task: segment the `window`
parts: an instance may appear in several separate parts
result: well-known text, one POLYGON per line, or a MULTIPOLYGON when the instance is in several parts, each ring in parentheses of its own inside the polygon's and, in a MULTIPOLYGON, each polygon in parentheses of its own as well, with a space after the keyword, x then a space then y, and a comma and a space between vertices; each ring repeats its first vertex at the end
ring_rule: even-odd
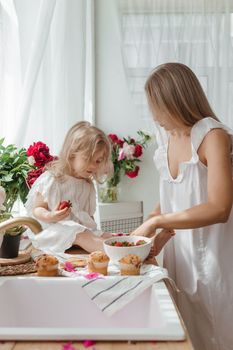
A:
POLYGON ((144 88, 145 81, 152 69, 156 66, 162 63, 175 61, 184 63, 191 67, 198 77, 204 90, 217 113, 223 115, 224 119, 230 118, 233 125, 232 112, 233 60, 232 40, 233 32, 233 15, 225 13, 195 13, 122 13, 121 20, 123 53, 130 90, 137 106, 141 117, 144 119, 148 119, 148 111, 144 88))

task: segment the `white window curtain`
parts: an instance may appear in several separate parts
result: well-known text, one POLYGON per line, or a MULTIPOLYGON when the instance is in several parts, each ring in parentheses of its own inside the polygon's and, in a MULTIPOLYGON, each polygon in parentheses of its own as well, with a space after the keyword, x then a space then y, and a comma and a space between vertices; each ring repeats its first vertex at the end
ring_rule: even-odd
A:
POLYGON ((85 45, 86 43, 85 50, 85 82, 84 103, 84 119, 94 124, 96 120, 95 113, 95 11, 94 0, 86 0, 86 26, 85 45))
POLYGON ((144 83, 151 70, 158 65, 167 62, 181 62, 188 65, 197 75, 218 117, 229 126, 233 127, 233 50, 232 42, 233 38, 233 2, 229 0, 117 0, 119 20, 122 36, 122 44, 123 62, 130 89, 134 100, 138 107, 140 116, 147 121, 149 114, 144 92, 144 83))
POLYGON ((85 40, 93 40, 92 32, 85 21, 93 10, 92 0, 16 0, 12 1, 0 0, 0 31, 1 39, 0 43, 1 83, 1 93, 0 98, 1 116, 0 135, 10 142, 26 147, 34 141, 40 140, 48 144, 52 153, 57 154, 60 148, 67 130, 76 122, 85 118, 91 121, 94 115, 92 102, 93 96, 90 92, 92 88, 93 69, 90 73, 86 66, 86 62, 90 62, 89 56, 90 48, 93 43, 87 45, 85 40), (88 82, 84 81, 88 75, 88 82), (85 102, 89 107, 85 107, 85 102))
POLYGON ((19 105, 21 89, 21 63, 19 39, 19 33, 18 20, 14 5, 13 0, 1 0, 0 3, 0 116, 1 120, 0 125, 0 138, 5 137, 7 142, 11 142, 14 131, 12 131, 12 116, 16 117, 17 107, 19 105))

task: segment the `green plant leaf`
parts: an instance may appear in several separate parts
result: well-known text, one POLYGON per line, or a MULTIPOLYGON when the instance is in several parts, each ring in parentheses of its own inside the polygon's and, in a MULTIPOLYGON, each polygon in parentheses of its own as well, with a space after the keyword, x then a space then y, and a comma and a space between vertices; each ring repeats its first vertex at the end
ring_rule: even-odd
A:
POLYGON ((13 177, 13 174, 8 174, 4 176, 3 176, 1 180, 3 182, 11 182, 13 177))

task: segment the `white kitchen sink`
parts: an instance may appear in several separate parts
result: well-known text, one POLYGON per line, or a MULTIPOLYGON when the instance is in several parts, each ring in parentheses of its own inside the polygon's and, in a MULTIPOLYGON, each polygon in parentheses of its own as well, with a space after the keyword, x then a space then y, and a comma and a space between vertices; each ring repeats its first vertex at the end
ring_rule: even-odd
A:
POLYGON ((0 340, 78 340, 83 339, 106 340, 185 340, 185 334, 173 303, 163 282, 156 283, 123 308, 110 317, 102 313, 81 287, 79 281, 73 278, 51 278, 25 277, 0 277, 0 340))

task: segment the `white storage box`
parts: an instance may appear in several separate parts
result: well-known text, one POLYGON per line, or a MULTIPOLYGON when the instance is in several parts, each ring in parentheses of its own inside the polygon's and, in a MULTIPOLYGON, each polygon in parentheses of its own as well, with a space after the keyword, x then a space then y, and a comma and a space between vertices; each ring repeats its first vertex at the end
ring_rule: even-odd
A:
POLYGON ((103 231, 107 232, 122 233, 120 232, 128 233, 132 231, 142 224, 143 220, 143 202, 139 201, 132 202, 127 202, 105 203, 99 203, 99 212, 101 228, 103 231))

